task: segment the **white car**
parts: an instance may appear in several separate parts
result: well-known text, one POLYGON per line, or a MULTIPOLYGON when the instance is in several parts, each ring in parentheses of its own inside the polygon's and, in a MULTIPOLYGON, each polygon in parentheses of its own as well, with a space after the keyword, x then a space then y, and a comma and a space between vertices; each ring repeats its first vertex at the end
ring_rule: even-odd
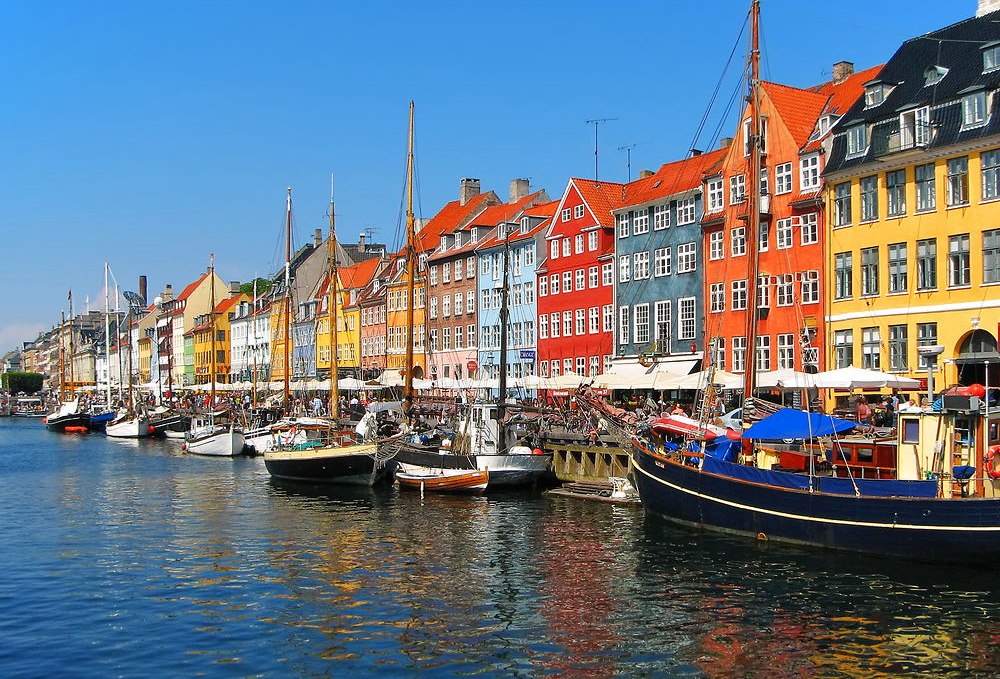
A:
POLYGON ((742 407, 740 407, 724 414, 719 418, 724 426, 735 431, 741 432, 743 428, 742 419, 742 407))

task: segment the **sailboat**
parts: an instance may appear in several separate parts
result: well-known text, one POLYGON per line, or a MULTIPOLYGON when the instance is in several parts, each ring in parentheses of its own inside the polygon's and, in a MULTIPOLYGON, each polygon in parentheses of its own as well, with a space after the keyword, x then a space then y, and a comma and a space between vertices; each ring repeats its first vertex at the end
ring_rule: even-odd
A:
MULTIPOLYGON (((126 335, 124 340, 128 347, 127 354, 128 384, 125 406, 125 410, 118 414, 115 419, 107 423, 105 430, 106 435, 113 438, 144 438, 149 436, 151 432, 150 422, 144 408, 139 408, 136 400, 133 377, 133 361, 131 336, 131 324, 133 316, 145 305, 145 301, 140 295, 125 290, 124 295, 129 304, 129 309, 127 313, 125 328, 126 335)), ((119 353, 121 349, 122 340, 119 332, 119 353)))
POLYGON ((184 448, 188 453, 205 456, 230 457, 239 455, 243 452, 244 442, 243 432, 231 421, 224 423, 217 423, 215 410, 216 392, 216 312, 214 258, 214 253, 210 258, 210 264, 208 280, 210 285, 210 321, 211 343, 209 376, 211 381, 209 411, 207 417, 192 419, 192 428, 185 440, 184 448))
MULTIPOLYGON (((74 398, 66 401, 65 353, 63 347, 62 337, 65 332, 65 313, 63 313, 60 326, 60 350, 59 354, 60 368, 60 392, 59 405, 55 411, 47 415, 44 420, 45 426, 51 431, 67 433, 85 433, 89 431, 90 418, 88 414, 80 410, 78 399, 74 398)), ((68 345, 70 377, 69 381, 73 383, 73 326, 72 295, 70 291, 69 295, 70 313, 70 325, 68 345)))
MULTIPOLYGON (((263 450, 265 466, 273 478, 287 481, 357 485, 371 485, 378 479, 384 467, 378 457, 376 412, 366 413, 354 430, 340 428, 339 419, 337 299, 339 282, 336 258, 335 204, 331 185, 329 256, 329 280, 327 288, 327 317, 329 325, 330 375, 331 383, 328 420, 313 418, 299 418, 278 423, 273 426, 272 440, 276 442, 263 450)), ((290 320, 288 264, 286 260, 286 302, 284 318, 285 346, 285 403, 289 403, 288 390, 288 343, 290 320)), ((287 211, 290 216, 290 192, 287 211)), ((411 131, 412 127, 412 107, 411 103, 411 131)))
MULTIPOLYGON (((678 447, 643 426, 631 429, 632 472, 645 512, 683 525, 775 541, 898 558, 996 566, 1000 557, 1000 498, 955 496, 950 481, 918 478, 858 478, 835 437, 856 427, 856 423, 798 410, 783 409, 743 431, 742 441, 730 441, 725 438, 690 440, 678 447), (774 464, 765 444, 790 439, 803 439, 807 463, 802 471, 792 471, 774 464), (845 468, 848 476, 821 472, 824 465, 828 471, 832 462, 845 468), (818 442, 818 436, 834 439, 832 447, 818 442)), ((759 0, 751 5, 750 155, 749 178, 759 177, 762 160, 758 34, 759 0)), ((760 222, 760 184, 751 179, 747 243, 752 267, 760 222)), ((748 361, 744 386, 745 405, 753 401, 756 334, 756 314, 748 313, 747 343, 748 361)), ((748 275, 749 299, 756 300, 756 275, 748 275)))

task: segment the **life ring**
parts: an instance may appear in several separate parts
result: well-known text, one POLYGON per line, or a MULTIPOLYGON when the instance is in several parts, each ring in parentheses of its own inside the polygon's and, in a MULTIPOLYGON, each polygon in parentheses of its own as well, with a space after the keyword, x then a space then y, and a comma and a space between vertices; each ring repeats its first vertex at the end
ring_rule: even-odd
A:
POLYGON ((990 479, 1000 479, 1000 467, 997 463, 1000 456, 1000 445, 994 445, 988 449, 984 459, 984 468, 987 475, 990 479))

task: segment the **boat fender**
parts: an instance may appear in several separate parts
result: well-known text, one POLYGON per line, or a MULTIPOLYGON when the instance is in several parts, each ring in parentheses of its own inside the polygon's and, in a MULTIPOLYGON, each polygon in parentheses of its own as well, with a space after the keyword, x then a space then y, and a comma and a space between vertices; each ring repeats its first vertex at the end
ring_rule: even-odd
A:
POLYGON ((533 455, 545 455, 544 451, 540 448, 535 448, 531 451, 533 455))
POLYGON ((155 432, 155 428, 153 425, 149 425, 148 428, 148 433, 152 434, 155 432))
POLYGON ((995 445, 989 448, 984 458, 984 466, 987 476, 991 479, 1000 479, 1000 458, 1000 445, 995 445))

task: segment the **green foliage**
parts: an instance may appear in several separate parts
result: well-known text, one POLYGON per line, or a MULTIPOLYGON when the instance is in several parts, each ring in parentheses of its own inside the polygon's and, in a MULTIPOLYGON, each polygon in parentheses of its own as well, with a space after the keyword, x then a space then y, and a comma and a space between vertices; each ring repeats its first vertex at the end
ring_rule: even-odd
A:
MULTIPOLYGON (((271 291, 272 283, 270 280, 262 278, 256 278, 256 292, 258 299, 271 291)), ((254 293, 255 281, 251 281, 240 285, 240 292, 249 296, 253 297, 254 293)))
POLYGON ((23 392, 29 394, 33 394, 41 390, 43 382, 43 375, 38 373, 12 371, 3 374, 2 379, 4 388, 10 393, 15 394, 23 392))

